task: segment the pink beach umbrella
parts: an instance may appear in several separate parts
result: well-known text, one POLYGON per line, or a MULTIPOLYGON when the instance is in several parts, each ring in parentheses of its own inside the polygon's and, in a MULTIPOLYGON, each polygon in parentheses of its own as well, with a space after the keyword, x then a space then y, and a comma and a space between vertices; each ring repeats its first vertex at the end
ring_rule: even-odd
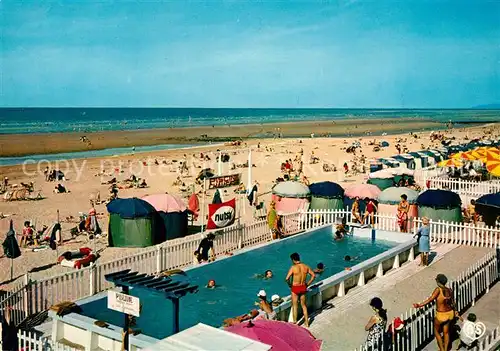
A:
POLYGON ((294 324, 280 321, 274 321, 259 319, 252 322, 246 323, 242 323, 226 328, 226 331, 272 346, 271 351, 319 351, 321 348, 322 341, 317 339, 306 329, 294 324))
POLYGON ((163 194, 147 195, 141 199, 149 203, 158 211, 163 211, 167 213, 180 212, 184 212, 187 208, 183 201, 179 197, 167 193, 163 194))
POLYGON ((379 194, 381 193, 381 191, 377 186, 370 184, 358 184, 348 187, 345 191, 345 196, 352 198, 358 197, 362 199, 365 198, 373 199, 377 199, 379 194))

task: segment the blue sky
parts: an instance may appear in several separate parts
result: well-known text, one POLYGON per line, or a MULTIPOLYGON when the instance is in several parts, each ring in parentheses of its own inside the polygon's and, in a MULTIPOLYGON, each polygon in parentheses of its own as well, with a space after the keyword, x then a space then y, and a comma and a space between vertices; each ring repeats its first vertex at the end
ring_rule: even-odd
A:
POLYGON ((302 2, 267 0, 137 2, 125 1, 84 1, 2 0, 0 4, 3 17, 0 26, 3 34, 1 63, 2 81, 0 106, 235 107, 463 107, 500 102, 500 1, 453 1, 374 0, 306 1, 302 2))

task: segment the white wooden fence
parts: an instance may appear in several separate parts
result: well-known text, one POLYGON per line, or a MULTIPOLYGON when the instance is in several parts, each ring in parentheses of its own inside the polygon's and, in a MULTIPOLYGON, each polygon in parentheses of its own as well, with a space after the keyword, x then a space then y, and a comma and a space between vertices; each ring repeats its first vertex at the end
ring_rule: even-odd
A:
POLYGON ((32 331, 19 330, 17 335, 18 339, 18 346, 19 350, 34 351, 81 351, 81 349, 74 348, 67 345, 56 342, 54 342, 50 339, 46 337, 43 337, 41 333, 36 332, 32 331))
MULTIPOLYGON (((376 345, 370 345, 366 343, 360 346, 359 351, 377 350, 410 351, 419 350, 428 343, 432 341, 434 337, 434 329, 433 324, 435 313, 435 304, 434 302, 420 309, 410 309, 399 317, 405 322, 403 329, 395 332, 394 341, 382 337, 376 345)), ((462 314, 465 310, 474 305, 475 301, 484 294, 489 292, 490 287, 500 278, 498 263, 497 253, 493 250, 472 266, 465 271, 454 281, 450 283, 451 288, 453 291, 458 312, 462 314)), ((492 345, 498 337, 498 332, 493 331, 492 334, 485 338, 479 346, 479 350, 488 350, 487 345, 492 345)))
POLYGON ((426 186, 430 189, 442 189, 449 190, 455 192, 459 194, 470 195, 471 197, 475 196, 476 198, 487 194, 493 193, 500 192, 500 181, 495 181, 483 182, 458 179, 443 178, 437 177, 430 177, 426 179, 426 186))

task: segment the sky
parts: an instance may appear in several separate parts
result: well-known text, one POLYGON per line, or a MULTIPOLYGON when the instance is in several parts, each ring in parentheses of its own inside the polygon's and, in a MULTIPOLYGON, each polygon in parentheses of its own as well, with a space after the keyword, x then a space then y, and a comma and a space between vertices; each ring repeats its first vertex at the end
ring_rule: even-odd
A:
POLYGON ((478 105, 500 103, 500 1, 381 0, 297 1, 260 0, 202 1, 86 1, 2 0, 0 29, 2 33, 0 70, 1 74, 0 106, 31 107, 303 107, 366 108, 466 108, 478 105))

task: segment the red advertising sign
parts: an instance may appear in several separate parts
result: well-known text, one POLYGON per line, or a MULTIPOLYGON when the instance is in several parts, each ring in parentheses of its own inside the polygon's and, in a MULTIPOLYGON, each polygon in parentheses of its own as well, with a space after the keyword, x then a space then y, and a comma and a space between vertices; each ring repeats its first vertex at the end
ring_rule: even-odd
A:
POLYGON ((207 229, 216 229, 223 228, 229 226, 233 224, 235 219, 235 213, 236 199, 231 200, 220 204, 208 204, 208 215, 207 229))

